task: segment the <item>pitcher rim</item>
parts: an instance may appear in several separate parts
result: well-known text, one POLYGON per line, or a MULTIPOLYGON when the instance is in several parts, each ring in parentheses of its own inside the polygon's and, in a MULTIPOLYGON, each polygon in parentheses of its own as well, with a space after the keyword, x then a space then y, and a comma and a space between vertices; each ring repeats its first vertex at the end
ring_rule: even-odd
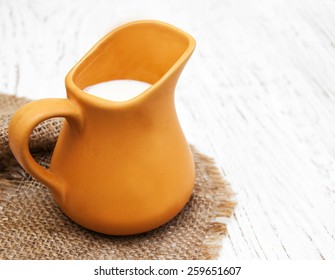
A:
POLYGON ((73 95, 75 99, 78 99, 86 103, 100 107, 124 108, 140 102, 148 96, 150 95, 149 92, 153 91, 163 83, 190 57, 194 50, 196 44, 194 39, 191 35, 172 25, 158 20, 137 20, 122 25, 114 29, 101 38, 73 67, 66 76, 65 81, 67 92, 69 99, 73 95), (188 41, 188 45, 181 55, 162 77, 148 88, 135 97, 125 101, 114 101, 98 97, 90 94, 79 88, 74 81, 73 77, 80 65, 111 37, 120 30, 133 25, 137 25, 140 24, 146 24, 151 25, 164 26, 184 36, 188 41))

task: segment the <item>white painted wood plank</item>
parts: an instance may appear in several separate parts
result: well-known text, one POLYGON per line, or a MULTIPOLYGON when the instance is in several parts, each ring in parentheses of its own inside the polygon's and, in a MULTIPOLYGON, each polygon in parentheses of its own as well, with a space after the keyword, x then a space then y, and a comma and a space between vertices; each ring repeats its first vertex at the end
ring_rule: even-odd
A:
POLYGON ((0 2, 0 91, 36 98, 65 96, 64 77, 77 60, 102 36, 117 25, 135 19, 152 18, 169 22, 187 31, 197 39, 197 47, 178 84, 176 99, 179 116, 187 138, 201 150, 214 158, 237 194, 238 206, 233 218, 229 220, 229 236, 224 240, 221 258, 296 259, 335 259, 335 127, 333 123, 335 116, 335 28, 335 2, 330 0, 299 0, 293 1, 257 0, 191 1, 149 1, 110 1, 104 0, 88 1, 9 1, 0 2))

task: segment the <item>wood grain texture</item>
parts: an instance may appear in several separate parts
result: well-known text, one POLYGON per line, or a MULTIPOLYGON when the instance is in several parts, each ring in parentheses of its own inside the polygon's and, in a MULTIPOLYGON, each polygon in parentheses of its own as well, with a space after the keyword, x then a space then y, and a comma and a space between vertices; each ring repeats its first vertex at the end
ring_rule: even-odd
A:
POLYGON ((64 77, 77 60, 105 33, 122 23, 138 19, 157 19, 168 22, 183 29, 193 35, 197 42, 197 48, 182 76, 177 89, 176 100, 179 117, 187 138, 202 152, 214 157, 220 169, 235 191, 238 204, 234 216, 228 223, 229 236, 223 240, 222 259, 335 259, 335 99, 335 0, 288 0, 278 1, 272 0, 172 1, 117 1, 99 0, 70 1, 62 0, 56 1, 0 0, 0 91, 33 98, 65 97, 64 77))

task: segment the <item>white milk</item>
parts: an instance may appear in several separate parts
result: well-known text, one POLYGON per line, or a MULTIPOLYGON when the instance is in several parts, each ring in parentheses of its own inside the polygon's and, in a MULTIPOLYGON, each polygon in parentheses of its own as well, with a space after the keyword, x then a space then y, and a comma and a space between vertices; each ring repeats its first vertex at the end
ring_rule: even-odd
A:
POLYGON ((151 86, 151 84, 145 82, 133 80, 129 80, 123 79, 125 80, 113 80, 92 85, 85 88, 84 91, 92 95, 108 100, 120 102, 129 100, 139 95, 145 91, 145 90, 151 86))

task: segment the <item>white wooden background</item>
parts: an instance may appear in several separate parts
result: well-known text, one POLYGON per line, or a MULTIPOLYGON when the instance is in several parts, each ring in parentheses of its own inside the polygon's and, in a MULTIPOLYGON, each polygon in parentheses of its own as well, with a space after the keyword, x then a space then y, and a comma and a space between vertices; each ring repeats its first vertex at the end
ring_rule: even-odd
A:
POLYGON ((223 242, 222 259, 335 259, 335 34, 335 1, 327 0, 250 0, 188 1, 176 0, 152 1, 106 0, 56 1, 0 0, 0 91, 32 98, 65 97, 64 78, 67 72, 98 39, 113 28, 128 21, 140 19, 160 19, 181 28, 193 35, 197 41, 197 48, 181 78, 177 90, 176 101, 181 122, 187 137, 199 150, 215 158, 221 170, 237 195, 238 206, 234 215, 228 222, 229 235, 223 242))

